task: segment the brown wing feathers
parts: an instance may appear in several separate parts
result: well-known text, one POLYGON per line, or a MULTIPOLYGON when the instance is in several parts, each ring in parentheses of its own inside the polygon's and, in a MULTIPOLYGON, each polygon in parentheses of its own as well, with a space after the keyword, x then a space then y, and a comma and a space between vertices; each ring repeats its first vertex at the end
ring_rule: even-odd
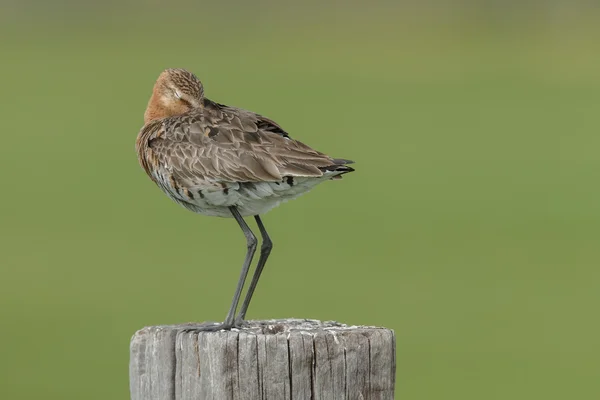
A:
POLYGON ((287 176, 310 177, 320 177, 326 171, 338 171, 351 172, 352 168, 345 166, 352 161, 340 159, 334 159, 300 142, 289 138, 288 134, 278 125, 270 120, 248 111, 220 105, 206 100, 204 110, 194 110, 184 115, 167 118, 154 124, 149 124, 141 134, 139 142, 145 142, 146 160, 141 160, 142 165, 148 173, 151 169, 148 163, 152 162, 170 166, 172 174, 184 184, 202 184, 198 180, 240 182, 278 181, 287 176))

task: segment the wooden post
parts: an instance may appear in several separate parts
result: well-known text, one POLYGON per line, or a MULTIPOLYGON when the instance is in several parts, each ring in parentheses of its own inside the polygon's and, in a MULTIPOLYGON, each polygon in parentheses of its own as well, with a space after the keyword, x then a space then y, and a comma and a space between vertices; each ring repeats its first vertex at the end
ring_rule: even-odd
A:
POLYGON ((395 336, 392 330, 377 327, 349 326, 333 322, 310 320, 287 319, 285 320, 249 321, 250 327, 230 331, 208 332, 195 331, 192 325, 181 325, 148 327, 136 332, 131 341, 130 356, 130 388, 132 400, 319 400, 329 399, 334 400, 393 400, 395 380, 395 336))

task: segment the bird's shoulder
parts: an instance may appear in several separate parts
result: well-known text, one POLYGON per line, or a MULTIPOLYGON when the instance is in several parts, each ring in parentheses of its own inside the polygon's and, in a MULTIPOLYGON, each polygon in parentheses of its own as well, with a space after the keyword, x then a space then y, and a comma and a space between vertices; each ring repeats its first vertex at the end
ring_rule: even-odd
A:
POLYGON ((206 145, 227 147, 231 144, 235 147, 245 147, 245 144, 252 145, 264 143, 285 143, 285 139, 290 139, 289 134, 278 124, 272 120, 254 112, 213 102, 205 99, 204 108, 196 109, 182 115, 166 118, 161 125, 164 135, 161 139, 177 142, 189 142, 199 146, 206 145))
POLYGON ((289 134, 276 122, 264 116, 254 112, 243 109, 222 104, 206 99, 204 101, 204 109, 207 116, 213 124, 232 124, 238 128, 249 131, 258 131, 262 133, 271 133, 283 137, 289 137, 289 134))

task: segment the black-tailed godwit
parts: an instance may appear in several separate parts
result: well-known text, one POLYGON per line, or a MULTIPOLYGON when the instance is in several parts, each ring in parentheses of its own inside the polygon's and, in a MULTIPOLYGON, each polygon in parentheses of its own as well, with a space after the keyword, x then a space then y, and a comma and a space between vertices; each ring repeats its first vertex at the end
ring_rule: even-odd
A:
POLYGON ((219 324, 206 324, 203 330, 219 330, 242 326, 253 294, 272 247, 272 243, 262 222, 260 216, 281 203, 295 198, 327 180, 340 178, 343 174, 353 171, 350 160, 333 158, 291 138, 277 123, 253 112, 217 103, 204 97, 203 85, 194 74, 182 69, 167 69, 161 73, 156 82, 144 116, 144 125, 137 137, 136 146, 139 162, 148 175, 171 199, 194 212, 210 216, 233 217, 242 229, 247 241, 247 251, 232 303, 224 322, 219 324), (237 317, 236 311, 257 244, 257 239, 244 220, 246 216, 254 216, 262 237, 262 245, 256 269, 237 317))

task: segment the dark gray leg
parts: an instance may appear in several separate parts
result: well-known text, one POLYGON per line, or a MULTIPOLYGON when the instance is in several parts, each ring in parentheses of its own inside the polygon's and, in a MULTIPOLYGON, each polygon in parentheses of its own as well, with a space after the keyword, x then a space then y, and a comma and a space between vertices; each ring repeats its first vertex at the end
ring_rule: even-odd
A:
POLYGON ((273 246, 272 242, 259 216, 256 214, 255 219, 259 228, 262 238, 262 243, 260 255, 255 272, 238 315, 236 318, 236 325, 240 325, 244 320, 253 294, 256 288, 259 279, 273 246))
POLYGON ((250 266, 257 246, 257 239, 240 214, 236 207, 229 207, 234 217, 240 226, 247 240, 247 252, 242 269, 241 273, 230 309, 223 324, 225 329, 229 329, 234 326, 234 322, 235 314, 250 266))
POLYGON ((229 207, 231 212, 241 228, 246 238, 247 244, 247 253, 243 264, 241 273, 235 292, 231 306, 223 324, 205 323, 198 325, 190 326, 189 331, 216 331, 224 329, 228 330, 238 326, 235 320, 235 314, 249 270, 257 245, 257 239, 240 214, 235 206, 229 207))

